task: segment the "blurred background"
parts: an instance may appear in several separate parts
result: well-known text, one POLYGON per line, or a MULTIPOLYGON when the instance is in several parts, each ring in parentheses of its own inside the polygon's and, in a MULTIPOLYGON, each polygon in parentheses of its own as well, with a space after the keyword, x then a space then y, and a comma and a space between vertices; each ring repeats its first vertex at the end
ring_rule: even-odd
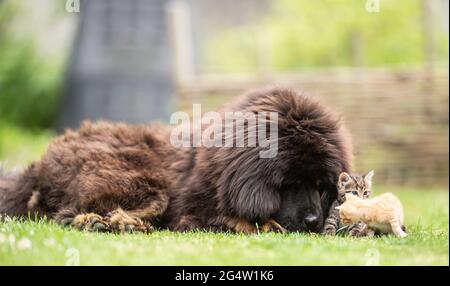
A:
POLYGON ((449 161, 449 2, 445 0, 255 0, 233 1, 207 0, 128 0, 81 0, 0 0, 0 158, 8 167, 23 166, 41 156, 51 138, 65 128, 76 128, 83 119, 104 119, 142 124, 156 120, 167 122, 171 112, 182 110, 191 111, 193 103, 201 103, 203 112, 214 109, 250 88, 274 84, 290 86, 319 98, 341 113, 353 137, 355 148, 355 170, 364 171, 375 169, 377 184, 448 187, 449 161))

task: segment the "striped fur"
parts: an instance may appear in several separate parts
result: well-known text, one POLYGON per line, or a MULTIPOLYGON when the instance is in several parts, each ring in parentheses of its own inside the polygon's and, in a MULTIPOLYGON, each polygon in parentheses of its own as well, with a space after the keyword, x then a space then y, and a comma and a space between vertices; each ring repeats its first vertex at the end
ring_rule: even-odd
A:
POLYGON ((370 235, 368 228, 364 223, 360 222, 346 227, 342 224, 339 215, 339 211, 335 208, 345 202, 345 194, 352 194, 365 199, 369 198, 371 191, 371 180, 374 173, 375 172, 371 171, 364 175, 350 174, 344 172, 340 174, 337 186, 338 190, 338 198, 332 205, 330 209, 329 215, 325 221, 323 233, 329 235, 334 235, 341 231, 347 233, 352 236, 363 236, 370 235))

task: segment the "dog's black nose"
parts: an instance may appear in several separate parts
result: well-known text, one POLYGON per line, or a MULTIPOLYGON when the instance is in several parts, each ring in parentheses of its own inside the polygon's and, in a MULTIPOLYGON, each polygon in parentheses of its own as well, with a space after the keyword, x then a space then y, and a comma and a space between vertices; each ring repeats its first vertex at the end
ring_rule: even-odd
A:
POLYGON ((304 220, 305 223, 309 230, 310 229, 315 229, 318 223, 318 216, 314 215, 309 215, 305 217, 304 220))

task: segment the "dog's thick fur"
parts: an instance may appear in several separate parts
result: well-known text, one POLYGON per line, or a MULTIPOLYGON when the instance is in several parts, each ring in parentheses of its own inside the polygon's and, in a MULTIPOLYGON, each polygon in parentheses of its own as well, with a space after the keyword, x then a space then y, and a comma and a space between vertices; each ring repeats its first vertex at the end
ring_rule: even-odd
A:
POLYGON ((290 90, 281 88, 272 88, 251 91, 221 111, 278 112, 278 155, 271 159, 259 158, 260 147, 232 148, 193 148, 177 149, 169 143, 170 128, 160 125, 134 127, 123 124, 99 123, 84 123, 78 131, 70 131, 52 141, 42 160, 29 166, 22 174, 0 179, 0 213, 17 216, 25 216, 30 213, 36 213, 79 228, 90 230, 121 231, 132 230, 147 231, 154 225, 181 231, 201 229, 255 233, 259 224, 261 231, 280 230, 300 230, 319 231, 330 206, 337 196, 336 183, 340 172, 351 172, 351 147, 348 137, 336 116, 316 101, 290 90))
POLYGON ((40 161, 29 166, 23 173, 12 178, 0 180, 1 195, 0 202, 0 212, 13 216, 24 216, 31 212, 53 218, 62 223, 75 225, 82 229, 95 230, 121 230, 136 228, 147 230, 142 220, 150 222, 158 220, 167 208, 169 183, 167 177, 167 169, 174 153, 167 142, 168 130, 163 126, 157 125, 146 127, 133 127, 123 124, 113 124, 105 122, 91 123, 86 121, 77 132, 67 131, 64 135, 53 140, 50 144, 46 153, 40 161))
POLYGON ((328 212, 330 205, 337 195, 336 184, 340 173, 351 169, 351 147, 348 136, 336 116, 315 100, 287 89, 273 88, 252 91, 225 108, 221 111, 278 112, 278 155, 273 159, 264 159, 259 157, 260 147, 252 148, 192 148, 185 151, 184 156, 171 169, 177 173, 171 177, 176 178, 167 215, 170 227, 177 230, 189 230, 195 228, 224 229, 235 228, 255 231, 253 226, 255 222, 267 229, 280 229, 272 219, 276 219, 282 226, 291 230, 302 230, 319 231, 328 212), (318 219, 311 225, 305 225, 303 219, 311 217, 318 219))

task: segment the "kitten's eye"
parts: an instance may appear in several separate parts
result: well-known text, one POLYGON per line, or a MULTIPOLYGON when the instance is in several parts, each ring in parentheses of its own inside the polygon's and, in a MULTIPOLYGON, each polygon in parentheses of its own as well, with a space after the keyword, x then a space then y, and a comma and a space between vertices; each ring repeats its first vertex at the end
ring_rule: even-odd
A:
POLYGON ((368 192, 366 191, 362 194, 365 196, 369 195, 368 194, 368 192))
POLYGON ((356 191, 352 191, 353 196, 354 195, 358 195, 358 192, 356 191))

